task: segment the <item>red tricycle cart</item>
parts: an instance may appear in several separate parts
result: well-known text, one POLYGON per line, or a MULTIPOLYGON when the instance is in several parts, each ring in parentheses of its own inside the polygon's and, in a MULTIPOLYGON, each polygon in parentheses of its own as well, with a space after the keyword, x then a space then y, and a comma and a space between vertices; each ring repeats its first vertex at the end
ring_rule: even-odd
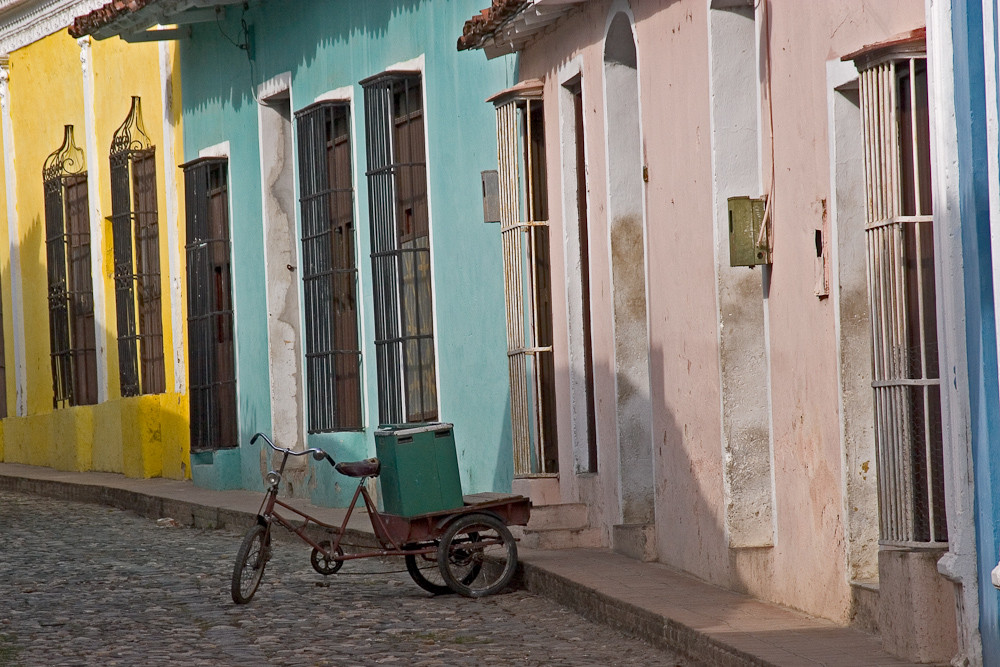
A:
POLYGON ((509 584, 516 571, 518 559, 516 542, 507 526, 527 524, 532 503, 523 496, 486 493, 463 496, 464 505, 459 508, 406 517, 379 512, 365 485, 366 480, 379 476, 381 465, 378 459, 337 463, 327 452, 316 448, 298 452, 277 446, 264 434, 256 433, 251 440, 251 445, 260 438, 273 450, 281 455, 280 465, 265 476, 267 488, 255 525, 248 530, 238 551, 232 579, 232 598, 237 604, 249 603, 258 588, 271 553, 271 531, 274 524, 282 525, 312 547, 311 564, 322 575, 335 574, 347 560, 375 557, 403 556, 409 574, 420 587, 434 594, 456 592, 469 597, 479 597, 499 592, 509 584), (312 455, 316 460, 327 460, 339 473, 359 480, 349 507, 340 527, 325 523, 295 508, 277 497, 288 456, 312 455), (343 539, 359 497, 363 500, 379 547, 349 554, 344 551, 343 539), (325 535, 325 540, 312 538, 317 526, 325 535), (298 519, 287 519, 282 510, 298 519))

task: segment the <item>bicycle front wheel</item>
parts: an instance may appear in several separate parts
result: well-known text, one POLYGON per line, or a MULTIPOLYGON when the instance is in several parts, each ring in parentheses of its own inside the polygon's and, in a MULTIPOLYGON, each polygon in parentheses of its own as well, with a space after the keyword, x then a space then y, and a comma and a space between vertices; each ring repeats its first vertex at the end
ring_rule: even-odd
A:
POLYGON ((504 523, 493 515, 476 513, 462 516, 448 525, 439 545, 437 557, 442 576, 451 589, 464 596, 476 598, 496 593, 504 589, 513 578, 517 565, 517 549, 515 540, 504 523))
POLYGON ((238 551, 232 578, 231 591, 234 602, 238 604, 246 604, 252 599, 261 581, 269 554, 270 541, 269 528, 258 523, 247 532, 238 551))

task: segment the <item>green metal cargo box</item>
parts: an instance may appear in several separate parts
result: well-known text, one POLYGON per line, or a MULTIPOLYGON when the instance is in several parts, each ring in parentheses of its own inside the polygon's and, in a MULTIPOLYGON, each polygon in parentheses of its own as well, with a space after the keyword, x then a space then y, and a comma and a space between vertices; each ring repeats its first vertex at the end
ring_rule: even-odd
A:
POLYGON ((401 516, 411 516, 459 508, 464 505, 452 424, 442 423, 418 423, 416 424, 382 425, 375 432, 376 452, 381 464, 380 482, 384 512, 401 516))

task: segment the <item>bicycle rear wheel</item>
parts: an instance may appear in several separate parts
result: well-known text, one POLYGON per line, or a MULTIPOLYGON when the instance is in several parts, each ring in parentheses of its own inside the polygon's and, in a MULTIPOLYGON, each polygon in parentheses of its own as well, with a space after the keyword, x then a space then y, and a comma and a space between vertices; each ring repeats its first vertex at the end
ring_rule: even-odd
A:
POLYGON ((407 570, 414 582, 423 589, 435 595, 452 594, 452 590, 442 578, 435 553, 428 554, 406 554, 404 558, 407 570))
POLYGON ((517 549, 515 540, 504 523, 493 515, 482 513, 462 515, 448 526, 440 541, 437 557, 442 576, 452 590, 464 596, 476 598, 496 593, 504 589, 513 578, 517 565, 517 549))
POLYGON ((236 604, 246 604, 252 599, 261 581, 269 554, 270 542, 269 527, 257 524, 247 532, 238 551, 232 577, 231 590, 232 598, 236 604))

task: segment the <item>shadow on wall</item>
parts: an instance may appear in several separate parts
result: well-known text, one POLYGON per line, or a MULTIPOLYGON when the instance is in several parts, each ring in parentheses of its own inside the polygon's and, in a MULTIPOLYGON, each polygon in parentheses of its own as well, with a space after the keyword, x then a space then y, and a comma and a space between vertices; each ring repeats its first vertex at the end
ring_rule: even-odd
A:
MULTIPOLYGON (((259 431, 273 438, 269 406, 251 403, 246 392, 240 392, 237 386, 239 399, 237 436, 238 440, 237 448, 241 454, 242 488, 262 491, 264 487, 264 477, 269 469, 267 455, 271 450, 261 439, 254 445, 250 444, 251 437, 259 431)), ((294 446, 283 443, 274 443, 279 446, 294 446)))
MULTIPOLYGON (((655 346, 650 353, 650 385, 662 389, 654 392, 652 419, 656 512, 657 554, 660 561, 717 585, 742 589, 742 584, 733 581, 723 519, 725 508, 712 505, 705 490, 710 488, 712 497, 722 499, 723 491, 720 436, 718 432, 698 433, 692 425, 679 422, 664 401, 664 392, 690 395, 692 383, 682 377, 666 378, 665 351, 655 346), (674 389, 681 383, 687 383, 687 388, 674 389), (692 448, 700 448, 697 456, 692 448)), ((695 399, 691 404, 704 405, 708 401, 695 399)), ((710 399, 713 404, 718 401, 718 394, 713 394, 710 399)), ((672 367, 678 368, 682 365, 674 363, 672 367)), ((705 384, 697 381, 693 386, 705 384)), ((693 372, 699 371, 692 365, 693 372)), ((681 353, 679 348, 674 355, 681 353)))
MULTIPOLYGON (((22 323, 22 330, 19 334, 23 339, 30 329, 37 335, 36 342, 45 341, 48 337, 48 289, 45 277, 45 264, 31 260, 45 256, 44 239, 41 216, 36 214, 25 229, 19 246, 9 245, 9 258, 17 252, 20 263, 22 304, 12 303, 3 303, 6 312, 12 312, 14 307, 20 305, 23 318, 35 317, 22 323), (40 304, 34 311, 25 304, 40 304), (34 331, 43 325, 45 330, 34 331)), ((50 438, 45 424, 17 417, 18 395, 7 396, 4 408, 2 459, 7 462, 56 467, 50 438)), ((37 366, 49 367, 40 353, 31 354, 36 350, 25 342, 25 362, 28 369, 37 366)), ((65 457, 73 463, 80 458, 75 443, 65 457)), ((23 395, 20 399, 31 409, 29 387, 20 387, 23 395)), ((11 285, 11 267, 9 263, 4 267, 4 284, 11 285)), ((5 375, 16 374, 16 366, 5 366, 5 375)), ((14 348, 4 350, 4 358, 14 358, 14 348)), ((49 389, 47 407, 51 406, 51 375, 48 375, 49 389)), ((41 168, 37 172, 39 189, 42 187, 41 168)), ((14 339, 3 336, 5 346, 14 339)), ((5 320, 5 327, 14 325, 13 318, 9 324, 5 320)), ((16 378, 13 383, 17 392, 16 378)))
MULTIPOLYGON (((420 23, 414 19, 423 6, 430 6, 433 0, 404 0, 351 3, 334 3, 315 0, 254 5, 240 12, 233 8, 222 21, 193 26, 193 34, 188 44, 191 62, 217 62, 217 72, 227 72, 228 88, 220 77, 213 77, 211 85, 216 86, 217 94, 201 98, 197 106, 189 106, 188 98, 182 99, 185 114, 210 105, 227 103, 237 111, 245 105, 256 107, 252 91, 276 72, 291 70, 294 80, 299 70, 309 70, 320 58, 319 51, 355 40, 362 36, 375 39, 387 36, 390 23, 420 23), (248 61, 249 50, 239 46, 248 42, 253 46, 252 63, 248 61), (242 22, 247 24, 248 32, 244 32, 242 22), (226 47, 220 52, 216 46, 226 47)), ((464 21, 480 9, 457 2, 449 19, 447 48, 451 48, 461 33, 464 21)), ((425 30, 413 29, 414 40, 424 40, 425 30)), ((421 48, 413 52, 420 53, 427 49, 421 48)))
MULTIPOLYGON (((27 414, 17 415, 18 396, 7 396, 0 460, 49 467, 61 470, 113 472, 136 478, 161 477, 185 480, 191 473, 189 444, 190 440, 187 396, 170 391, 124 398, 120 396, 117 347, 113 331, 106 325, 95 332, 95 346, 109 345, 106 358, 95 358, 106 366, 109 398, 95 403, 54 408, 48 278, 48 256, 43 218, 39 213, 24 229, 18 246, 9 245, 10 256, 17 252, 20 276, 23 323, 25 378, 21 399, 27 414)), ((114 317, 116 292, 108 287, 109 271, 106 265, 103 273, 97 273, 104 285, 92 285, 98 290, 104 289, 105 312, 114 317)), ((110 255, 111 239, 107 236, 97 254, 105 258, 110 255)), ((12 268, 9 262, 3 269, 2 280, 11 285, 12 268)), ((5 357, 13 359, 16 351, 6 348, 5 357)), ((8 366, 4 373, 16 374, 16 367, 8 366)), ((95 312, 95 325, 102 321, 101 313, 95 312)), ((90 299, 96 309, 100 309, 102 302, 90 299)), ((165 351, 165 362, 169 364, 169 352, 165 351)), ((67 273, 71 281, 73 272, 69 267, 67 273)), ((76 332, 70 325, 69 336, 76 332)), ((14 338, 5 336, 5 342, 14 338)))
POLYGON ((505 397, 505 407, 502 420, 492 431, 499 435, 496 450, 497 457, 494 469, 493 490, 502 493, 510 493, 513 477, 513 447, 511 419, 511 402, 509 389, 505 397))

